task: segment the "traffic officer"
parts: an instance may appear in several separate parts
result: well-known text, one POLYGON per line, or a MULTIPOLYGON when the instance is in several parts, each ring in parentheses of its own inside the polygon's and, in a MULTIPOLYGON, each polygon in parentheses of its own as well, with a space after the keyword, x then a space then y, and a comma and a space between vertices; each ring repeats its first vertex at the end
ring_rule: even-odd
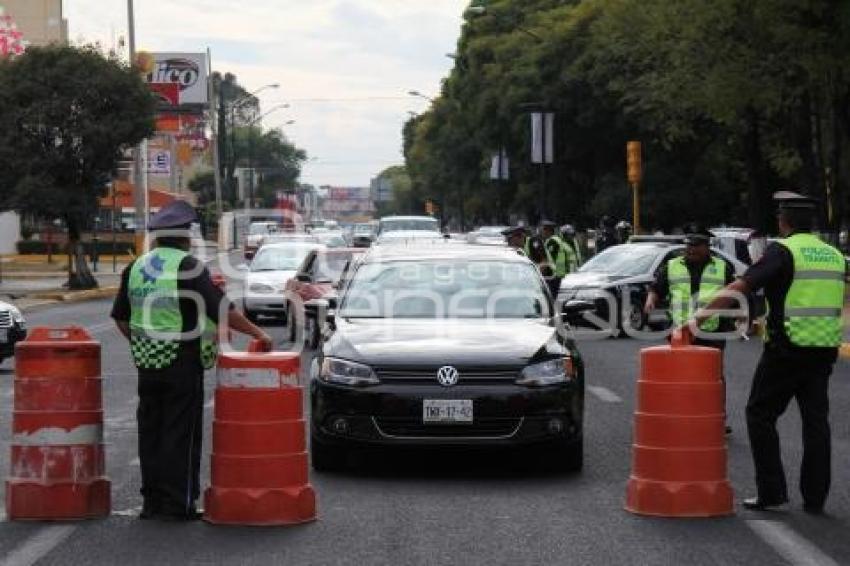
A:
POLYGON ((565 275, 577 269, 577 259, 572 247, 565 242, 555 231, 557 225, 553 222, 545 220, 541 222, 541 235, 543 239, 547 263, 549 267, 548 273, 544 273, 547 277, 547 281, 553 298, 557 298, 562 280, 565 275))
POLYGON ((114 303, 111 315, 121 332, 129 340, 132 358, 138 369, 139 406, 137 411, 139 451, 142 481, 141 492, 144 502, 140 519, 191 520, 199 518, 195 503, 199 495, 199 476, 203 420, 203 372, 216 364, 215 325, 225 315, 228 327, 249 335, 271 347, 271 338, 236 310, 211 280, 208 270, 188 253, 191 246, 189 227, 197 220, 194 208, 182 201, 176 201, 162 209, 150 219, 150 229, 157 236, 153 249, 130 264, 122 274, 120 289, 114 303))
POLYGON ((529 246, 527 230, 522 226, 516 226, 502 231, 502 235, 506 238, 509 247, 517 251, 518 254, 528 257, 528 252, 527 247, 529 246))
MULTIPOLYGON (((692 318, 695 308, 707 305, 717 294, 720 290, 734 281, 734 269, 730 263, 711 254, 710 247, 711 232, 698 224, 691 224, 685 227, 685 250, 683 255, 669 260, 660 267, 648 292, 643 311, 647 316, 654 311, 662 300, 668 302, 671 320, 675 326, 682 326, 692 318)), ((734 331, 734 323, 732 319, 714 316, 699 327, 702 335, 694 338, 694 345, 716 348, 721 351, 721 360, 726 343, 719 334, 734 331), (718 334, 716 339, 711 334, 718 334)), ((731 429, 727 424, 726 433, 731 433, 731 429)))
POLYGON ((582 265, 583 259, 579 243, 576 238, 576 231, 573 225, 569 224, 565 224, 560 228, 562 238, 573 250, 576 260, 577 267, 582 265))
MULTIPOLYGON (((744 294, 764 289, 769 308, 763 354, 756 369, 746 410, 747 423, 756 476, 757 496, 744 500, 743 505, 749 509, 764 510, 780 506, 789 501, 776 424, 793 397, 797 400, 803 424, 803 457, 799 484, 806 512, 817 514, 822 512, 831 482, 831 444, 828 414, 828 383, 842 339, 842 311, 844 300, 845 261, 840 252, 811 233, 816 205, 815 200, 790 191, 780 191, 773 196, 778 202, 778 226, 783 239, 767 246, 763 255, 742 277, 726 289, 744 294)), ((734 300, 720 296, 708 305, 707 309, 724 308, 734 300)), ((698 312, 695 319, 698 323, 707 319, 708 313, 698 312)))

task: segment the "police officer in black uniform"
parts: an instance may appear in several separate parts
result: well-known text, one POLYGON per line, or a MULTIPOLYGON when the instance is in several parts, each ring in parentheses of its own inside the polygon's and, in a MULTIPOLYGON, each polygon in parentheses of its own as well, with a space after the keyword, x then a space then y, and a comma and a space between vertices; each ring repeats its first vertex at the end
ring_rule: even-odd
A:
MULTIPOLYGON (((816 203, 812 199, 790 191, 781 191, 773 196, 779 202, 778 225, 784 240, 769 244, 762 257, 738 280, 726 289, 745 294, 763 289, 769 306, 764 351, 756 370, 746 411, 749 436, 756 473, 757 495, 743 501, 744 506, 755 511, 781 507, 789 500, 776 423, 794 397, 798 403, 803 424, 803 458, 800 477, 800 487, 806 513, 821 514, 830 487, 831 471, 831 445, 829 420, 828 383, 842 338, 841 317, 844 293, 844 260, 840 253, 811 234, 816 203)), ((705 310, 729 307, 735 300, 722 297, 711 302, 705 310)), ((695 318, 698 323, 708 318, 708 313, 698 312, 695 318)))
MULTIPOLYGON (((179 264, 177 280, 178 304, 170 303, 179 309, 182 331, 173 361, 162 369, 142 368, 134 352, 134 359, 138 367, 138 436, 142 483, 141 491, 144 501, 140 519, 193 520, 201 517, 195 506, 199 493, 199 476, 203 420, 203 392, 202 337, 195 335, 200 316, 219 323, 220 313, 226 313, 227 326, 262 341, 267 347, 271 348, 271 338, 238 312, 211 280, 209 272, 197 259, 187 254, 179 264)), ((197 220, 195 212, 186 202, 177 201, 165 207, 150 220, 150 231, 159 232, 153 251, 139 258, 123 271, 119 292, 114 303, 111 315, 122 334, 136 344, 138 337, 132 321, 140 302, 131 300, 131 276, 137 263, 143 262, 144 281, 149 283, 162 273, 152 273, 156 266, 161 265, 162 257, 179 257, 191 249, 189 227, 197 220)))

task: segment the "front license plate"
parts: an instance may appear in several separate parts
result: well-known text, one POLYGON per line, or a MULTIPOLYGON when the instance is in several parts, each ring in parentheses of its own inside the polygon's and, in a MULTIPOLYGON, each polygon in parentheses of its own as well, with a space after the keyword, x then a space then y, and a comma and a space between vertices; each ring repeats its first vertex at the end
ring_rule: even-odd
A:
POLYGON ((423 400, 423 423, 473 423, 473 404, 472 400, 423 400))

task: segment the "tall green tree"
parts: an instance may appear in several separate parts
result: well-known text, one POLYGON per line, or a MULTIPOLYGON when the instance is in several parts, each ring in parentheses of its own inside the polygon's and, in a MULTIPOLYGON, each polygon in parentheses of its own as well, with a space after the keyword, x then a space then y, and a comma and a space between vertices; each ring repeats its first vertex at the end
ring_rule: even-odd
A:
POLYGON ((0 61, 0 164, 0 207, 32 214, 41 218, 63 218, 67 226, 69 238, 69 288, 90 288, 98 285, 88 268, 80 239, 81 232, 96 214, 99 198, 128 149, 153 133, 156 100, 137 70, 113 57, 106 57, 93 47, 31 47, 22 56, 0 61))

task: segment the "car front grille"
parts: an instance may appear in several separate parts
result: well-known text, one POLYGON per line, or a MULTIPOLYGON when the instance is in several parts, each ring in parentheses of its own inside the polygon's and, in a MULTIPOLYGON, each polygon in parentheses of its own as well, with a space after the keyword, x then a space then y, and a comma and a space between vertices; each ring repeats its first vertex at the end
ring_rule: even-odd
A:
POLYGON ((516 434, 523 422, 523 418, 488 418, 476 419, 472 424, 423 424, 422 419, 403 417, 405 418, 374 417, 373 421, 380 434, 386 437, 401 438, 429 438, 462 439, 466 438, 487 439, 510 438, 516 434))
MULTIPOLYGON (((470 368, 457 367, 459 378, 458 384, 471 385, 501 384, 514 381, 519 376, 520 368, 508 367, 484 368, 468 367, 470 368)), ((428 368, 416 367, 381 367, 375 369, 377 377, 384 383, 436 384, 439 367, 428 368)))
POLYGON ((0 311, 0 328, 10 328, 12 325, 12 317, 10 311, 0 311))

